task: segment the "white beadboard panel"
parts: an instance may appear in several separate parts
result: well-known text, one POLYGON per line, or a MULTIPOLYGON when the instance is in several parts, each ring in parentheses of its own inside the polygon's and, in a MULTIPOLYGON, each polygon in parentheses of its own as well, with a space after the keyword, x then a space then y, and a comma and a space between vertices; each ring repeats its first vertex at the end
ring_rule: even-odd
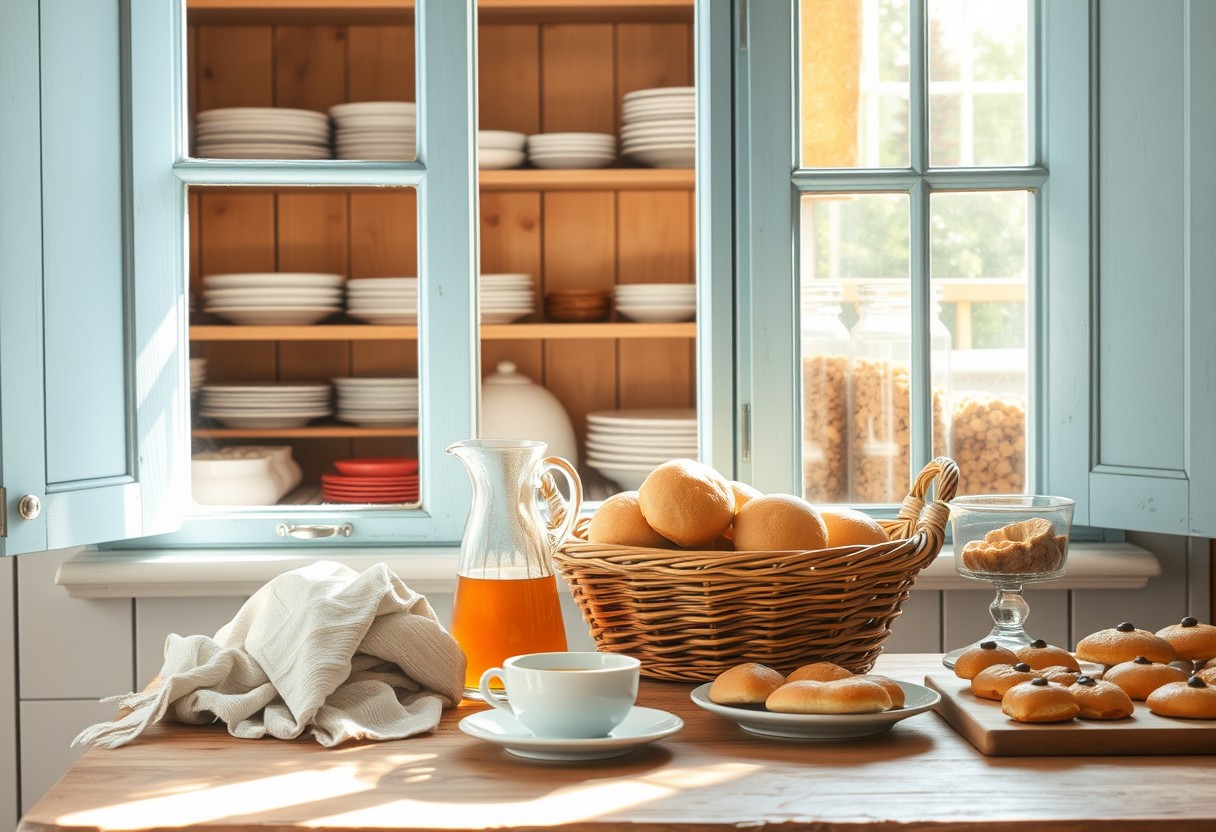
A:
POLYGON ((212 636, 218 629, 231 620, 244 602, 245 598, 224 598, 138 599, 135 608, 135 689, 140 689, 158 674, 163 664, 165 640, 170 633, 185 636, 198 634, 212 636))
POLYGON ((14 832, 18 818, 18 778, 16 706, 16 658, 14 650, 14 637, 16 622, 14 599, 15 590, 14 577, 15 558, 0 558, 0 832, 14 832))
POLYGON ((1139 628, 1155 631, 1178 621, 1191 612, 1204 621, 1208 620, 1208 610, 1196 611, 1188 608, 1188 538, 1173 535, 1153 534, 1128 535, 1136 543, 1154 551, 1162 568, 1161 575, 1150 580, 1144 588, 1137 590, 1113 590, 1074 593, 1072 632, 1077 640, 1095 631, 1115 626, 1126 620, 1139 628))
POLYGON ((901 608, 901 613, 892 624, 891 634, 884 643, 884 652, 890 653, 925 652, 942 652, 941 611, 943 592, 913 592, 901 608))
POLYGON ((60 700, 56 701, 23 701, 20 706, 20 719, 21 813, 27 812, 85 751, 84 747, 70 747, 71 740, 84 728, 92 724, 110 719, 117 712, 115 703, 102 703, 95 700, 60 700))
POLYGON ((20 699, 62 699, 99 698, 131 690, 134 681, 132 638, 132 601, 116 599, 74 599, 54 581, 59 565, 80 552, 75 548, 19 556, 16 564, 18 635, 20 699))
MULTIPOLYGON (((987 588, 967 591, 953 591, 944 593, 944 649, 948 651, 980 640, 991 632, 993 623, 989 607, 995 598, 995 588, 987 588)), ((1033 638, 1041 638, 1054 645, 1070 647, 1068 610, 1070 593, 1058 591, 1027 589, 1024 596, 1030 608, 1030 613, 1026 623, 1026 631, 1033 638)))

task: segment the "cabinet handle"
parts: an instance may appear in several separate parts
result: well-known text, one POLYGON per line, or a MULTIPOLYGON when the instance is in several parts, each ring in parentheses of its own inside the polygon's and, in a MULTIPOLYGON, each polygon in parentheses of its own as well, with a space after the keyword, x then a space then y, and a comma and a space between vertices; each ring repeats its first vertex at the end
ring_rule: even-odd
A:
POLYGON ((293 525, 281 524, 277 526, 276 532, 279 537, 290 537, 298 539, 321 539, 336 536, 350 537, 353 531, 353 526, 348 523, 338 525, 293 525))

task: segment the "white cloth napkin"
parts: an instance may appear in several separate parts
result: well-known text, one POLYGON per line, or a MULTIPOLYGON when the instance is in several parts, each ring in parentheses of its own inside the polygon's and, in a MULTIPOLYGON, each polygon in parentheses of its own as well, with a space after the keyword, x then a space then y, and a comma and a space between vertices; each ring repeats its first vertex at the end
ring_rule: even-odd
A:
POLYGON ((465 656, 423 596, 411 590, 382 562, 360 573, 334 562, 321 561, 277 576, 256 592, 214 637, 168 635, 159 685, 153 689, 109 698, 132 711, 115 720, 90 726, 71 743, 113 748, 126 744, 163 717, 192 725, 223 721, 234 737, 295 739, 308 728, 319 743, 330 748, 350 739, 399 739, 435 728, 443 708, 460 703, 465 671, 465 656))

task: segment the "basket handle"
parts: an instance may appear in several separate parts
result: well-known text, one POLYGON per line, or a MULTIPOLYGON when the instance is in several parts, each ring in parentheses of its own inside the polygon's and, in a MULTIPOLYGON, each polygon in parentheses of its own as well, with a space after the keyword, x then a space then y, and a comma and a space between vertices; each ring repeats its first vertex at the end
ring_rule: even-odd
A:
POLYGON ((909 493, 904 499, 896 521, 903 530, 901 537, 911 537, 912 533, 925 534, 935 551, 944 543, 946 526, 950 513, 948 503, 955 495, 958 486, 959 472, 956 463, 948 457, 936 457, 925 466, 915 479, 909 493), (934 498, 926 503, 926 496, 936 482, 934 498))

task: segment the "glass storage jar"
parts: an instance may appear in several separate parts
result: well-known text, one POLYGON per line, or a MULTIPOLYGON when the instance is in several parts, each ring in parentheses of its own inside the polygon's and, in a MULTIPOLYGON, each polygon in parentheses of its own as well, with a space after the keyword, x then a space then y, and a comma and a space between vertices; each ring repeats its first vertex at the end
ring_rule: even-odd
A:
POLYGON ((807 500, 820 503, 837 503, 845 500, 848 470, 846 444, 847 374, 849 359, 849 331, 841 319, 842 288, 839 283, 816 281, 803 285, 801 297, 802 434, 803 493, 807 500))
MULTIPOLYGON (((848 415, 849 491, 850 502, 869 503, 900 503, 910 487, 912 324, 908 284, 872 283, 858 286, 859 317, 850 334, 848 415)), ((951 335, 940 319, 940 290, 934 287, 930 319, 930 371, 932 388, 933 454, 949 454, 943 402, 947 400, 951 335)))

